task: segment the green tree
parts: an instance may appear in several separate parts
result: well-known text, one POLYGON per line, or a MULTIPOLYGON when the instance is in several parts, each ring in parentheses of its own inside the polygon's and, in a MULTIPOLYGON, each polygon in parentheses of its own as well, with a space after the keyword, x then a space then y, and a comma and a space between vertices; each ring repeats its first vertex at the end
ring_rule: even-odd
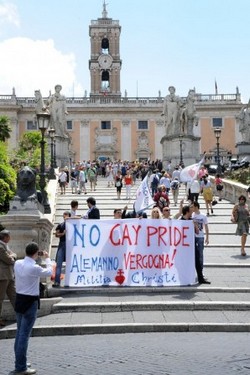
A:
MULTIPOLYGON (((23 165, 27 165, 38 170, 40 169, 41 155, 41 147, 40 143, 42 138, 40 131, 34 131, 30 132, 25 132, 22 136, 19 142, 18 148, 15 152, 15 155, 12 156, 12 163, 16 166, 14 167, 20 169, 23 165)), ((48 151, 48 146, 46 142, 45 147, 45 160, 46 164, 49 164, 50 159, 48 151)))
POLYGON ((16 187, 16 173, 15 171, 10 164, 8 155, 7 154, 7 148, 4 142, 0 142, 0 213, 2 214, 7 212, 9 207, 9 202, 13 197, 15 195, 16 187))
POLYGON ((3 115, 1 116, 0 117, 0 141, 4 142, 9 138, 10 138, 11 129, 9 123, 9 118, 7 116, 3 115))

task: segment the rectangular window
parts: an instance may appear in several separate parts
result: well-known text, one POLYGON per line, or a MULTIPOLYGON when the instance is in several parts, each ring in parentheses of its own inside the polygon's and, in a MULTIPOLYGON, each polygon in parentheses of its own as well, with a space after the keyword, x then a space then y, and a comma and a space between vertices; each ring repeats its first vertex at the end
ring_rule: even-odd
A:
POLYGON ((111 121, 101 121, 101 130, 110 130, 111 128, 111 121))
POLYGON ((212 118, 212 124, 214 128, 222 128, 222 127, 223 121, 222 123, 222 118, 212 118))
POLYGON ((38 121, 27 121, 27 130, 36 130, 38 129, 37 122, 38 121))
POLYGON ((67 130, 73 130, 73 124, 71 120, 69 121, 67 121, 67 130))
POLYGON ((138 121, 138 130, 148 130, 148 121, 146 120, 142 120, 138 121))

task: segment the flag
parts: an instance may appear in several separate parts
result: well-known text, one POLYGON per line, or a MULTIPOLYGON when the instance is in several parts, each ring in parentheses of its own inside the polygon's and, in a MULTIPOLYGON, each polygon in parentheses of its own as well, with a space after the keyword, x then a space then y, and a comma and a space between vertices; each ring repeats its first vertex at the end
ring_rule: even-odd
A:
POLYGON ((215 93, 217 96, 218 92, 217 82, 215 78, 215 93))
POLYGON ((134 209, 136 213, 139 211, 141 211, 147 209, 147 208, 155 203, 152 198, 148 185, 148 176, 146 175, 145 177, 138 188, 136 192, 136 198, 134 204, 134 209))
POLYGON ((191 182, 195 179, 196 179, 200 168, 204 161, 205 155, 204 155, 201 161, 198 163, 191 165, 188 166, 183 169, 182 170, 180 174, 180 181, 185 183, 186 182, 191 182))

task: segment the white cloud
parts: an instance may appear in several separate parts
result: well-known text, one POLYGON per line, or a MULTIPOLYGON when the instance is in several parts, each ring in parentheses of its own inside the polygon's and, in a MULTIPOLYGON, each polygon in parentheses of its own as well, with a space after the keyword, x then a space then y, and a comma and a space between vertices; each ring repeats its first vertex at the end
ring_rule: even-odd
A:
POLYGON ((8 2, 2 2, 4 3, 0 4, 0 25, 2 28, 4 24, 7 23, 14 24, 15 26, 19 26, 19 15, 17 9, 17 8, 15 5, 8 2))
POLYGON ((13 86, 15 88, 17 96, 26 96, 33 97, 35 89, 40 89, 43 97, 48 97, 50 89, 53 93, 55 84, 61 84, 63 88, 62 93, 67 96, 84 96, 84 91, 80 84, 76 82, 75 71, 75 54, 64 54, 55 48, 53 40, 50 39, 46 41, 39 40, 35 41, 28 38, 23 38, 19 37, 6 40, 0 43, 1 68, 0 73, 1 77, 0 82, 0 93, 6 95, 11 94, 13 86))

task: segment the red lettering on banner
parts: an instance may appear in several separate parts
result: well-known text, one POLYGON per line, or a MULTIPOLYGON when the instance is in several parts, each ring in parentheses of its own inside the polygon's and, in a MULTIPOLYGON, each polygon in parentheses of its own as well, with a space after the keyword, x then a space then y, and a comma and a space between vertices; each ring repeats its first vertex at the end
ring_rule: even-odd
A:
POLYGON ((187 242, 184 241, 188 238, 188 235, 186 234, 189 229, 189 227, 184 227, 183 225, 182 230, 182 239, 183 237, 182 244, 184 246, 188 246, 188 247, 191 245, 187 242))
POLYGON ((113 226, 110 231, 109 240, 111 241, 112 245, 117 246, 121 245, 120 244, 120 239, 116 242, 115 243, 113 238, 114 232, 114 230, 120 226, 120 224, 117 224, 113 226))
POLYGON ((132 242, 130 238, 129 233, 128 226, 126 225, 125 224, 122 238, 122 245, 124 245, 125 240, 128 240, 129 245, 132 245, 132 242))
POLYGON ((170 260, 170 255, 168 254, 149 254, 143 255, 139 253, 138 254, 134 254, 130 252, 127 255, 125 252, 124 257, 125 269, 135 270, 142 269, 160 269, 171 268, 174 264, 174 259, 178 250, 174 249, 171 259, 173 260, 170 260))
POLYGON ((138 245, 138 240, 139 232, 141 228, 141 225, 135 226, 134 224, 130 229, 129 225, 125 224, 123 229, 121 224, 117 224, 112 227, 110 231, 109 238, 110 242, 115 246, 124 245, 125 241, 127 241, 129 245, 138 245), (122 229, 121 237, 115 242, 114 237, 115 229, 119 229, 118 228, 122 229))
POLYGON ((158 231, 159 229, 159 233, 158 244, 160 246, 162 241, 163 245, 167 245, 167 244, 163 238, 161 237, 164 236, 167 232, 167 228, 165 227, 159 226, 158 231))
POLYGON ((147 246, 150 246, 151 245, 150 241, 150 237, 155 235, 158 231, 158 228, 150 226, 147 226, 147 246))
POLYGON ((134 245, 138 245, 138 238, 139 232, 141 228, 141 225, 138 225, 137 228, 133 225, 132 226, 133 230, 134 228, 135 234, 135 238, 134 245))
MULTIPOLYGON (((168 246, 168 245, 176 247, 181 246, 189 247, 190 245, 188 241, 189 230, 190 228, 186 226, 181 227, 150 226, 146 226, 146 243, 147 247, 154 246, 157 244, 157 246, 168 246)), ((119 223, 114 225, 110 230, 109 239, 113 246, 125 245, 132 246, 132 245, 137 246, 139 242, 139 236, 142 226, 140 225, 133 225, 131 226, 127 224, 123 225, 119 223)))
MULTIPOLYGON (((157 243, 159 247, 161 244, 166 246, 168 242, 167 241, 167 236, 163 237, 168 232, 168 228, 162 226, 156 227, 151 226, 147 226, 147 245, 149 248, 152 244, 151 245, 151 240, 156 237, 157 243)), ((183 229, 179 229, 179 227, 169 227, 169 242, 170 246, 177 246, 181 243, 183 235, 184 230, 183 229)), ((185 234, 185 238, 187 237, 185 234)))

